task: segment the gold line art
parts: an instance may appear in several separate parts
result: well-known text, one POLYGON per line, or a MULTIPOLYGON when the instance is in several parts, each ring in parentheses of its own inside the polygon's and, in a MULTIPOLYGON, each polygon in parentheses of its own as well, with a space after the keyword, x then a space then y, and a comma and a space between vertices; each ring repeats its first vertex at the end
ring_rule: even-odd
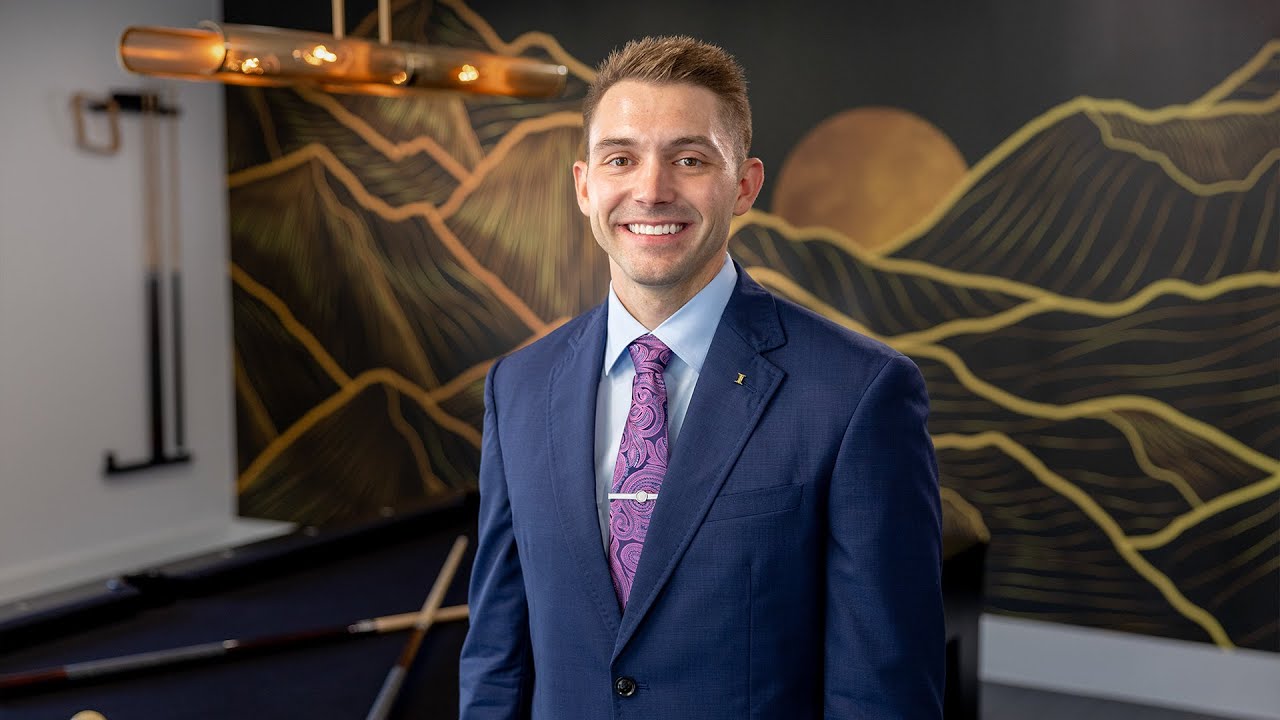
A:
POLYGON ((437 230, 438 238, 466 270, 478 279, 533 331, 541 330, 546 324, 499 277, 476 259, 443 223, 436 208, 431 203, 421 202, 393 207, 364 188, 357 176, 337 159, 327 147, 312 142, 276 162, 269 163, 237 173, 229 178, 229 186, 235 188, 273 176, 312 161, 319 161, 341 182, 361 206, 394 223, 416 217, 424 218, 437 230))
POLYGON ((1202 285, 1175 278, 1157 280, 1123 301, 1105 302, 1058 296, 1033 300, 985 317, 947 321, 926 330, 887 337, 884 341, 909 346, 934 343, 957 336, 986 333, 1009 327, 1030 317, 1053 312, 1068 312, 1099 318, 1118 318, 1132 313, 1163 297, 1177 296, 1200 301, 1212 299, 1237 290, 1260 288, 1280 288, 1280 272, 1255 271, 1230 276, 1202 285))
POLYGON ((266 407, 256 389, 250 381, 245 371, 241 356, 238 349, 233 348, 233 371, 235 384, 238 395, 246 405, 246 411, 254 427, 269 439, 276 437, 279 433, 266 407))
POLYGON ((235 189, 272 178, 295 168, 318 157, 325 152, 331 152, 325 146, 314 142, 303 146, 270 161, 228 174, 227 185, 229 189, 235 189))
POLYGON ((494 360, 490 359, 476 364, 461 373, 443 385, 433 390, 433 396, 440 402, 446 401, 476 382, 483 380, 494 360))
POLYGON ((1206 107, 1218 102, 1232 93, 1276 59, 1276 55, 1280 53, 1280 40, 1271 40, 1265 44, 1252 58, 1199 98, 1191 103, 1191 107, 1206 107))
POLYGON ((1139 254, 1129 271, 1119 285, 1118 294, 1125 295, 1131 293, 1141 276, 1144 268, 1148 267, 1157 239, 1161 237, 1176 200, 1176 193, 1171 190, 1166 192, 1157 211, 1153 222, 1143 243, 1139 254))
MULTIPOLYGON (((1129 215, 1118 237, 1113 240, 1113 250, 1100 262, 1100 267, 1107 268, 1115 267, 1125 252, 1133 246, 1133 237, 1145 213, 1156 186, 1155 178, 1148 178, 1139 191, 1138 195, 1130 209, 1129 215)), ((1081 295, 1088 296, 1095 292, 1107 277, 1107 273, 1098 272, 1086 282, 1079 291, 1081 295)))
POLYGON ((542 32, 533 31, 523 33, 512 41, 508 46, 510 53, 514 55, 522 54, 529 47, 537 47, 546 51, 555 61, 565 65, 568 70, 585 82, 593 82, 596 74, 594 69, 578 60, 566 51, 562 47, 554 37, 542 32))
POLYGON ((511 150, 529 135, 564 128, 582 128, 582 114, 577 112, 561 111, 522 121, 506 133, 497 144, 477 165, 470 177, 458 185, 448 199, 439 208, 439 214, 442 219, 448 219, 461 205, 470 194, 476 189, 492 170, 496 168, 511 150))
POLYGON ((1247 575, 1238 579, 1233 583, 1213 597, 1214 603, 1222 603, 1243 589, 1280 568, 1280 554, 1266 563, 1256 567, 1247 575))
POLYGON ((1059 421, 1100 416, 1111 410, 1135 410, 1154 415, 1184 431, 1223 449, 1249 464, 1268 472, 1280 472, 1280 461, 1250 447, 1215 427, 1186 415, 1167 404, 1153 398, 1137 395, 1114 395, 1059 405, 1030 401, 1016 396, 977 377, 955 353, 940 347, 923 345, 911 348, 911 353, 936 360, 947 365, 962 383, 973 392, 1005 408, 1026 415, 1059 421))
MULTIPOLYGON (((1269 550, 1280 547, 1280 530, 1275 530, 1256 542, 1251 546, 1235 555, 1227 562, 1218 564, 1206 571, 1185 580, 1185 585, 1188 589, 1204 587, 1209 584, 1215 584, 1231 571, 1237 571, 1249 565, 1258 559, 1259 555, 1269 550)), ((1215 604, 1220 604, 1226 598, 1222 596, 1229 594, 1224 591, 1221 595, 1215 596, 1214 600, 1215 604)), ((1269 508, 1270 512, 1274 513, 1275 509, 1269 508)), ((1275 558, 1280 561, 1280 554, 1275 558)), ((1242 580, 1250 576, 1246 575, 1242 580)))
MULTIPOLYGON (((436 423, 469 441, 478 448, 480 444, 479 430, 443 411, 439 404, 472 382, 471 376, 478 374, 481 378, 492 363, 492 359, 468 369, 445 385, 431 391, 421 388, 388 368, 377 368, 365 372, 353 379, 342 370, 319 341, 296 318, 281 299, 232 262, 230 272, 234 283, 269 308, 277 317, 286 331, 300 342, 317 363, 339 386, 338 392, 310 410, 282 434, 277 434, 240 477, 237 484, 240 493, 256 483, 263 469, 307 430, 339 408, 369 385, 379 382, 394 388, 417 401, 436 423)), ((533 342, 565 322, 568 318, 560 318, 523 342, 521 346, 533 342)))
MULTIPOLYGON (((261 285, 233 262, 230 269, 233 282, 247 293, 266 306, 276 315, 284 329, 297 340, 338 386, 350 384, 352 380, 316 338, 292 313, 287 304, 266 287, 261 285)), ((488 359, 469 368, 447 383, 431 390, 427 390, 415 385, 415 390, 436 403, 449 399, 477 379, 482 379, 494 359, 488 359)), ((556 322, 529 337, 516 348, 523 347, 541 338, 565 322, 569 318, 559 318, 556 322)))
POLYGON ((564 50, 554 38, 542 32, 528 32, 523 34, 512 43, 506 43, 497 35, 492 26, 461 0, 441 0, 441 4, 453 10, 474 30, 482 37, 492 50, 500 54, 517 55, 531 46, 536 46, 546 51, 556 62, 564 65, 572 72, 585 81, 589 82, 595 78, 594 70, 585 65, 564 50))
POLYGON ((447 490, 447 485, 432 471, 429 458, 420 437, 406 421, 401 412, 398 392, 390 387, 384 387, 388 406, 388 416, 393 426, 404 439, 407 446, 414 458, 424 490, 428 492, 437 492, 447 490))
MULTIPOLYGON (((581 128, 582 114, 566 111, 553 113, 521 121, 511 128, 488 154, 484 156, 470 174, 453 191, 447 200, 437 208, 425 202, 393 206, 388 205, 387 219, 401 219, 421 213, 423 207, 432 207, 444 218, 451 216, 466 199, 501 162, 512 148, 530 135, 565 128, 581 128)), ((298 148, 276 159, 229 174, 228 187, 233 189, 264 180, 283 173, 310 159, 324 159, 321 155, 328 154, 336 165, 342 164, 325 145, 314 142, 298 148)))
POLYGON ((1170 563, 1184 563, 1197 553, 1210 549, 1214 545, 1250 531, 1266 523, 1274 522, 1280 505, 1280 498, 1277 502, 1264 504, 1261 510, 1255 512, 1225 527, 1214 528, 1201 533, 1195 538, 1181 544, 1170 556, 1170 563))
POLYGON ((250 464, 237 480, 238 492, 243 493, 254 486, 261 478, 266 468, 295 443, 305 432, 343 407, 367 388, 377 385, 388 386, 415 400, 438 426, 462 438, 478 449, 481 445, 480 432, 470 425, 446 413, 429 393, 389 368, 375 368, 361 373, 338 389, 335 393, 311 408, 267 446, 250 464))
POLYGON ((1227 223, 1220 236, 1219 247, 1212 264, 1203 276, 1207 280, 1217 278, 1226 264, 1233 245, 1232 241, 1236 234, 1246 194, 1241 193, 1234 196, 1228 210, 1227 223))
MULTIPOLYGON (((1106 100, 1082 96, 1052 108, 1028 122, 975 164, 930 214, 892 240, 877 249, 877 253, 884 255, 892 254, 927 232, 979 181, 1019 148, 1043 131, 1070 116, 1088 111, 1109 112, 1123 115, 1139 122, 1158 123, 1173 119, 1189 119, 1215 116, 1224 112, 1254 114, 1258 106, 1272 102, 1237 101, 1215 104, 1170 105, 1156 110, 1144 109, 1124 100, 1106 100)), ((1264 46, 1250 63, 1255 62, 1260 57, 1275 52, 1275 41, 1264 46)), ((1195 193, 1195 189, 1188 187, 1189 191, 1195 193)))
MULTIPOLYGON (((1274 149, 1262 157, 1243 178, 1205 183, 1193 179, 1177 166, 1167 154, 1147 147, 1135 141, 1116 137, 1104 114, 1087 111, 1086 116, 1098 126, 1103 144, 1111 149, 1132 154, 1157 165, 1179 185, 1198 195, 1205 196, 1234 192, 1241 192, 1252 188, 1263 174, 1280 158, 1280 149, 1274 149)), ((1272 111, 1280 109, 1280 102, 1273 102, 1262 103, 1272 111)), ((1280 101, 1280 95, 1275 100, 1280 101)))
POLYGON ((768 268, 752 267, 746 269, 752 277, 779 290, 792 299, 853 330, 890 344, 905 354, 929 358, 945 364, 964 387, 979 396, 1007 409, 1028 416, 1061 421, 1089 417, 1100 417, 1109 411, 1134 410, 1154 415, 1187 432, 1222 448, 1245 462, 1267 472, 1280 472, 1280 461, 1250 447, 1219 429, 1185 414, 1162 401, 1139 395, 1114 395, 1059 405, 1038 402, 1019 397, 978 377, 957 354, 947 348, 926 343, 902 343, 875 333, 835 308, 819 300, 788 278, 768 268))
POLYGON ((452 121, 454 126, 462 130, 458 139, 466 145, 471 157, 476 158, 483 158, 485 151, 477 135, 466 106, 459 102, 446 106, 453 114, 452 121))
POLYGON ((1187 530, 1212 516, 1280 489, 1280 472, 1267 478, 1230 492, 1225 493, 1188 512, 1181 515, 1171 521, 1160 531, 1146 535, 1131 537, 1135 549, 1148 550, 1162 547, 1178 537, 1187 530))
POLYGON ((1268 237, 1267 232, 1274 217, 1274 210, 1278 187, 1280 187, 1280 179, 1276 182, 1271 183, 1265 196, 1259 224, 1252 243, 1249 257, 1245 265, 1246 268, 1254 266, 1260 260, 1264 243, 1264 238, 1268 237))
MULTIPOLYGON (((1069 243, 1079 244, 1088 241, 1088 236, 1080 237, 1076 233, 1088 214, 1096 219, 1101 215, 1105 215, 1105 210, 1098 210, 1097 206, 1104 202, 1108 194, 1103 194, 1104 185, 1115 181, 1123 170, 1123 158, 1116 156, 1104 158, 1104 166, 1088 174, 1092 176, 1083 189, 1081 200, 1077 203, 1066 207, 1071 211, 1065 225, 1047 250, 1040 251, 1038 264, 1027 269, 1029 284, 1040 287, 1039 279, 1048 271, 1049 267, 1066 248, 1069 243), (1103 200, 1096 199, 1102 193, 1103 200)), ((1023 253, 1032 251, 1029 245, 1024 245, 1023 253)))
POLYGON ((340 387, 351 383, 351 378, 337 363, 319 341, 293 314, 286 304, 270 290, 256 281, 235 263, 230 263, 230 274, 233 282, 243 290, 263 304, 275 314, 284 329, 297 340, 312 357, 321 369, 340 387))
POLYGON ((251 105, 259 121, 265 145, 271 158, 279 158, 283 155, 277 136, 272 117, 266 104, 261 88, 245 88, 244 90, 251 105))
MULTIPOLYGON (((960 265, 970 267, 977 272, 985 272, 984 267, 1007 255, 1015 265, 1021 265, 1031 247, 1041 247, 1041 241, 1067 201, 1065 193, 1050 191, 1059 183, 1070 182, 1085 172, 1098 153, 1083 137, 1073 137, 1065 142, 1052 144, 1042 139, 1031 146, 1047 145, 1052 148, 1043 162, 1034 162, 1034 174, 1030 180, 1019 182, 1016 176, 1013 182, 1001 180, 999 184, 1009 193, 1019 196, 1013 208, 1000 214, 999 226, 984 234, 978 222, 967 223, 960 238, 946 254, 940 255, 933 262, 940 266, 960 265), (1014 220, 1018 221, 1009 232, 1003 228, 1014 220), (994 250, 990 247, 997 239, 1000 243, 994 250), (1029 205, 1029 209, 1022 211, 1021 205, 1029 205), (986 261, 974 261, 985 255, 986 261)), ((958 214, 948 215, 948 222, 934 229, 944 235, 962 216, 958 214)), ((1000 178, 1016 166, 1011 165, 988 177, 993 180, 1000 178)), ((1033 159, 1036 154, 1029 152, 1020 153, 1018 161, 1033 159)), ((994 202, 987 210, 999 212, 994 202)))
POLYGON ((835 320, 849 329, 882 342, 888 342, 885 337, 876 333, 833 306, 828 304, 814 296, 791 278, 771 268, 760 266, 748 266, 743 269, 755 280, 778 290, 791 299, 828 318, 835 320))
MULTIPOLYGON (((778 233, 791 242, 827 242, 852 256, 856 261, 883 272, 909 275, 949 285, 989 292, 996 292, 1027 300, 1037 301, 1047 308, 1059 303, 1063 307, 1105 307, 1120 302, 1131 302, 1133 297, 1141 297, 1145 289, 1125 300, 1104 302, 1064 295, 1030 284, 998 276, 984 275, 940 267, 924 261, 874 255, 859 248, 844 236, 832 230, 821 228, 796 229, 781 217, 752 209, 735 220, 735 228, 731 229, 731 237, 753 225, 762 227, 778 233)), ((1187 282, 1176 278, 1167 278, 1152 285, 1164 282, 1187 282)), ((973 322, 969 318, 951 322, 973 322)), ((920 333, 931 333, 935 329, 929 329, 920 333)))
POLYGON ((1229 649, 1235 646, 1217 619, 1210 613, 1185 597, 1169 578, 1139 553, 1114 519, 1090 496, 1072 483, 1051 470, 1032 453, 1005 434, 996 432, 985 432, 972 435, 945 434, 933 437, 936 448, 967 450, 996 447, 1019 462, 1039 480, 1070 500, 1098 526, 1120 554, 1133 568, 1159 591, 1176 611, 1201 627, 1218 646, 1229 649))
POLYGON ((350 111, 331 95, 320 93, 303 88, 297 88, 296 92, 302 99, 326 111, 336 122, 350 130, 391 161, 398 162, 418 154, 426 154, 457 180, 462 181, 470 177, 471 173, 463 164, 428 135, 419 135, 408 141, 392 142, 359 117, 350 111))
POLYGON ((1134 426, 1118 413, 1111 412, 1101 415, 1104 419, 1118 429, 1127 439, 1136 461, 1141 469, 1151 477, 1168 483, 1177 489, 1192 508, 1201 507, 1205 503, 1181 475, 1169 469, 1158 466, 1148 455, 1143 438, 1134 426))
MULTIPOLYGON (((491 358, 480 362, 465 370, 448 382, 432 390, 430 395, 438 402, 445 402, 464 390, 471 385, 484 379, 496 358, 491 358)), ((529 345, 544 337, 572 318, 563 316, 549 323, 512 348, 509 352, 513 352, 529 345)))
MULTIPOLYGON (((1121 190, 1138 169, 1138 163, 1125 163, 1110 180, 1107 186, 1105 195, 1096 203, 1089 203, 1093 207, 1091 220, 1085 227, 1082 234, 1075 239, 1076 251, 1072 255, 1064 272, 1069 279, 1074 279, 1087 255, 1099 238, 1102 223, 1106 220, 1121 190)), ((1048 254, 1041 257, 1038 263, 1039 267, 1026 279, 1037 285, 1045 274, 1051 272, 1051 264, 1061 253, 1065 253, 1069 244, 1068 236, 1075 236, 1074 225, 1076 219, 1074 213, 1061 237, 1052 245, 1048 254)))
POLYGON ((417 336, 411 326, 403 308, 389 284, 382 264, 372 249, 373 240, 366 226, 352 210, 338 201, 326 179, 320 165, 312 163, 311 168, 315 187, 323 205, 328 209, 331 217, 335 217, 346 224, 350 232, 349 239, 364 270, 373 287, 385 317, 398 334, 409 361, 414 367, 418 381, 428 386, 439 385, 439 380, 427 357, 417 336))

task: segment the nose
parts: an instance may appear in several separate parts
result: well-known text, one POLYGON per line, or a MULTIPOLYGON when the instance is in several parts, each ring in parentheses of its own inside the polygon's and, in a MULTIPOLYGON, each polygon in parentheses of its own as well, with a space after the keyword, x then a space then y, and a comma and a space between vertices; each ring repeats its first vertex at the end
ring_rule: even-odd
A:
POLYGON ((649 205, 655 205, 673 201, 675 197, 673 178, 670 167, 666 163, 659 161, 652 161, 644 164, 635 176, 636 182, 633 191, 633 199, 639 203, 649 205))

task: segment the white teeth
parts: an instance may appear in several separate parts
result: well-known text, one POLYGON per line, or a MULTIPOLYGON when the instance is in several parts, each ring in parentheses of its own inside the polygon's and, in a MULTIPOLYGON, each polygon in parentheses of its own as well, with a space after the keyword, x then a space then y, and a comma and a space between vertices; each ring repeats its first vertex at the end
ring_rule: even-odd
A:
POLYGON ((634 223, 627 225, 628 230, 635 234, 650 235, 663 235, 674 234, 682 230, 686 226, 683 224, 675 224, 649 225, 634 223))

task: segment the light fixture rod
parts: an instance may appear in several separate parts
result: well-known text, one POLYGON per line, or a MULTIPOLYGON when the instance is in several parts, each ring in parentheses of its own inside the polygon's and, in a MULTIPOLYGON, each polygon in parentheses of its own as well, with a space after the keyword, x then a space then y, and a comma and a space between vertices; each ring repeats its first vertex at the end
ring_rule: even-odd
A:
MULTIPOLYGON (((261 86, 309 85, 328 91, 386 95, 397 95, 426 90, 454 90, 480 94, 549 97, 559 95, 565 88, 568 73, 564 65, 467 49, 394 42, 379 42, 351 37, 339 39, 327 34, 238 25, 221 25, 206 21, 197 29, 154 27, 127 27, 120 40, 119 57, 124 69, 145 75, 261 86)), ((380 30, 389 30, 389 21, 380 30)))
POLYGON ((345 35, 345 5, 344 0, 332 0, 331 4, 332 18, 332 25, 333 35, 335 39, 342 39, 345 35))
POLYGON ((379 42, 384 45, 391 43, 391 23, 390 0, 378 0, 378 7, 379 42))

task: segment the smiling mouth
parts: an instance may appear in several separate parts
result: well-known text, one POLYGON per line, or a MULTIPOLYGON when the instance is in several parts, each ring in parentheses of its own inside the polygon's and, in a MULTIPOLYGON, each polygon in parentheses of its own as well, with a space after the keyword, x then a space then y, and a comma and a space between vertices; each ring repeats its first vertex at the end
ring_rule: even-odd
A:
POLYGON ((629 223, 624 226, 633 234, 653 236, 671 235, 678 233, 687 227, 687 223, 645 224, 637 223, 629 223))

